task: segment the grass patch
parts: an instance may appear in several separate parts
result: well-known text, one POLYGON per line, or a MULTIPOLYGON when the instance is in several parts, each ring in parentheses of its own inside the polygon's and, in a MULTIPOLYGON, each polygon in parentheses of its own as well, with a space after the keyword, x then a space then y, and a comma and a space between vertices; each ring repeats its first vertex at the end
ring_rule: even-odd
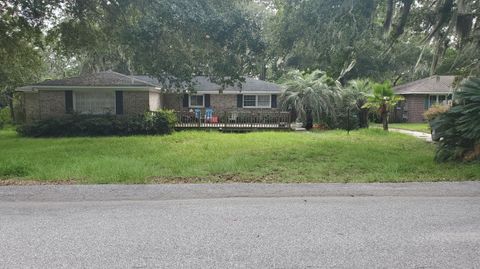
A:
POLYGON ((316 133, 261 132, 242 134, 226 134, 215 132, 178 132, 168 136, 145 136, 121 137, 36 139, 18 137, 13 130, 0 130, 0 179, 18 178, 25 180, 56 181, 70 181, 82 183, 134 183, 197 182, 374 182, 439 181, 464 180, 480 179, 480 164, 437 164, 433 160, 435 146, 409 136, 392 132, 388 133, 378 129, 369 129, 351 132, 349 136, 343 131, 332 131, 316 133))
MULTIPOLYGON (((428 123, 389 123, 389 128, 393 128, 406 130, 417 131, 421 132, 430 133, 430 127, 428 123)), ((382 124, 372 123, 371 126, 374 127, 382 128, 382 124)))

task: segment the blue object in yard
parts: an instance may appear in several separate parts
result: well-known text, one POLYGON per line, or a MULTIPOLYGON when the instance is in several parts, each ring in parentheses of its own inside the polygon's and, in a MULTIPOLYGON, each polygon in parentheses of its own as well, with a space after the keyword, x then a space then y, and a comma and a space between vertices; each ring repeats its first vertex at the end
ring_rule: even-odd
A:
POLYGON ((197 119, 199 119, 201 115, 201 110, 197 108, 197 109, 194 110, 196 120, 197 119))
POLYGON ((205 117, 206 121, 210 121, 212 119, 213 115, 213 109, 209 108, 208 107, 205 111, 205 117))

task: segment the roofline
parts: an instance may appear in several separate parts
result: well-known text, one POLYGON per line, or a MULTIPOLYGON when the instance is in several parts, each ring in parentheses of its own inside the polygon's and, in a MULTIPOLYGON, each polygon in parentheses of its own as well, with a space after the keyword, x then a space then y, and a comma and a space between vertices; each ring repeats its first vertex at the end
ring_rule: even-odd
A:
POLYGON ((160 85, 148 82, 141 79, 135 77, 135 75, 127 75, 113 71, 105 71, 108 72, 113 73, 117 75, 122 76, 126 78, 138 81, 154 87, 159 87, 160 85))
POLYGON ((398 95, 420 95, 437 94, 453 94, 454 92, 453 90, 449 92, 420 92, 404 93, 395 93, 398 95))
POLYGON ((221 93, 219 92, 221 91, 204 91, 198 90, 196 91, 192 91, 192 93, 204 94, 279 94, 282 92, 280 91, 257 91, 237 91, 239 90, 231 91, 225 91, 225 90, 221 93))
POLYGON ((395 90, 399 88, 406 88, 409 86, 417 84, 423 81, 431 79, 435 79, 439 77, 452 77, 456 78, 458 76, 452 75, 434 75, 420 79, 408 82, 407 83, 394 86, 393 89, 395 90))
POLYGON ((48 90, 59 91, 67 89, 72 89, 70 90, 77 89, 124 89, 142 91, 140 90, 153 91, 151 90, 161 92, 162 88, 155 86, 130 86, 126 85, 122 86, 54 86, 36 85, 32 85, 30 86, 26 86, 15 89, 15 91, 20 92, 31 92, 41 90, 48 90))

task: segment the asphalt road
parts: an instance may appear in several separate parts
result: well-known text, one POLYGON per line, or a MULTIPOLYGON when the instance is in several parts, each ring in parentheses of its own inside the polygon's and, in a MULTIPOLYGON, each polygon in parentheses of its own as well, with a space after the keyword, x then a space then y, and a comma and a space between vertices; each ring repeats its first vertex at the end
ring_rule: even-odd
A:
POLYGON ((36 186, 0 188, 0 268, 480 268, 480 183, 461 183, 413 184, 389 184, 267 185, 241 184, 219 185, 98 186, 36 186))

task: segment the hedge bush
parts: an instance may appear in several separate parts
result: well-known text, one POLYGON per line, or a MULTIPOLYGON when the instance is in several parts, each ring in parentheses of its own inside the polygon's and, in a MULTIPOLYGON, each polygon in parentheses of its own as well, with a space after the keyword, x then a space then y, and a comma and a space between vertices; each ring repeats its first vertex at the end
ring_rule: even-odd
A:
POLYGON ((441 139, 438 146, 435 159, 440 162, 452 160, 462 160, 469 161, 480 160, 480 78, 470 78, 462 83, 459 89, 454 96, 454 105, 447 111, 440 114, 431 121, 431 125, 441 139))
POLYGON ((442 105, 436 104, 431 107, 425 112, 423 114, 424 118, 429 122, 433 120, 440 115, 446 112, 450 109, 450 106, 446 105, 442 105))
POLYGON ((76 114, 63 117, 36 121, 22 125, 17 128, 17 132, 22 136, 31 137, 62 137, 85 136, 106 136, 153 135, 160 135, 169 134, 173 132, 176 119, 174 112, 163 110, 164 111, 148 112, 143 115, 122 116, 108 115, 82 115, 76 114))
POLYGON ((9 107, 3 107, 5 108, 0 108, 0 129, 4 127, 4 126, 12 123, 10 109, 9 107))

